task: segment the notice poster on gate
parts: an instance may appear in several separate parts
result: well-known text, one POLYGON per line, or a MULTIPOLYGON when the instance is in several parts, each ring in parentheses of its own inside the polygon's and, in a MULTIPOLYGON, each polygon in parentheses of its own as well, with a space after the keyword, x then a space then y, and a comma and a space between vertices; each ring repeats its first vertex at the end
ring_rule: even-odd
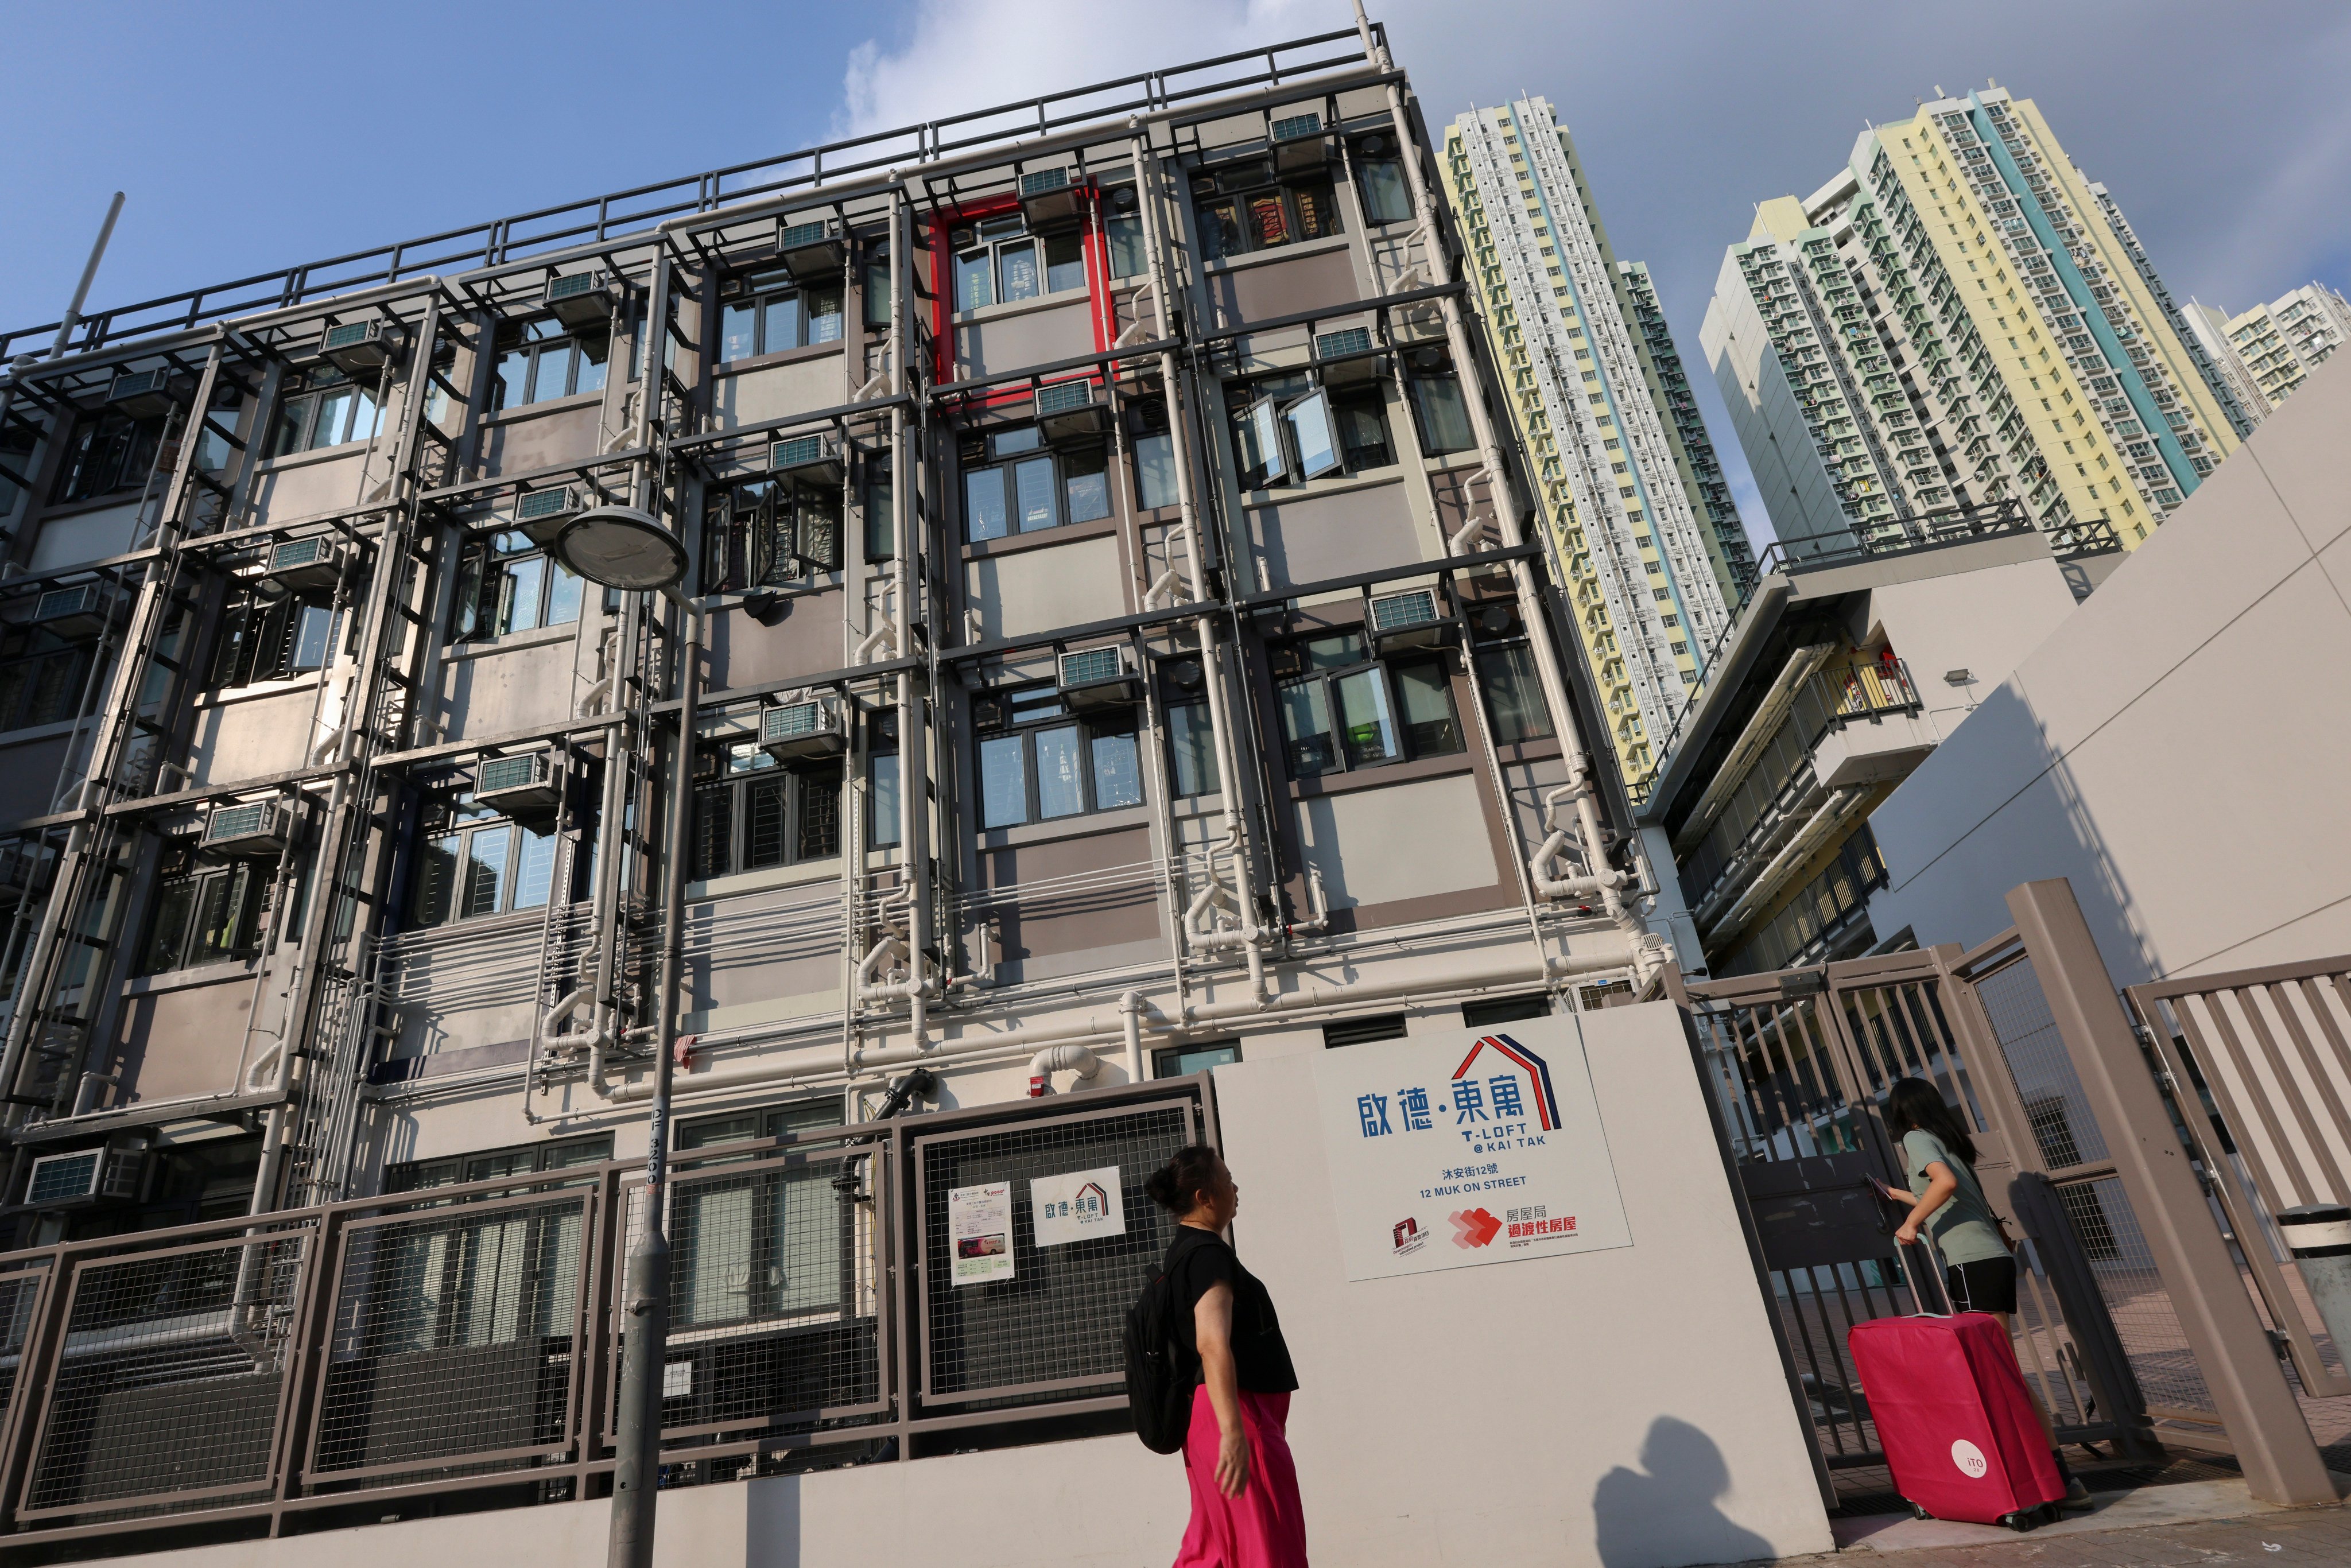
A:
POLYGON ((948 1196, 948 1229, 952 1258, 952 1284, 958 1287, 1012 1278, 1015 1269, 1011 1224, 1011 1184, 1004 1182, 950 1189, 948 1196))
POLYGON ((1496 1032, 1461 1031, 1326 1051, 1316 1059, 1317 1091, 1348 1277, 1356 1281, 1629 1246, 1630 1237, 1576 1020, 1571 1016, 1519 1020, 1496 1032))
POLYGON ((1041 1248, 1101 1237, 1121 1236, 1126 1232, 1119 1166, 1113 1166, 1034 1178, 1031 1183, 1031 1212, 1036 1244, 1041 1248))

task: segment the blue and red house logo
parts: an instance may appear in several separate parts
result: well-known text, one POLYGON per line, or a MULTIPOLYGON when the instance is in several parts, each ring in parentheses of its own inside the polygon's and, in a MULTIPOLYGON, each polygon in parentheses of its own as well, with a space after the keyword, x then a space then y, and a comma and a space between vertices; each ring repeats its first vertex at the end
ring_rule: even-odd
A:
POLYGON ((1494 1034, 1478 1039, 1450 1077, 1455 1085, 1465 1082, 1482 1055, 1491 1051, 1525 1077, 1529 1099, 1542 1131, 1557 1130, 1560 1125, 1560 1115, 1548 1065, 1542 1058, 1506 1035, 1494 1034))

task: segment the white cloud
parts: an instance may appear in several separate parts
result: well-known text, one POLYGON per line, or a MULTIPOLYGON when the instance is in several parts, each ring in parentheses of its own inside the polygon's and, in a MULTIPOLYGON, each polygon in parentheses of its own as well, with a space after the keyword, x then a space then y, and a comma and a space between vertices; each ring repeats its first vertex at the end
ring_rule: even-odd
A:
POLYGON ((854 135, 898 128, 1284 39, 1353 25, 1347 0, 1187 0, 1182 4, 1102 5, 1097 0, 918 0, 913 16, 893 42, 868 39, 852 50, 844 73, 838 133, 854 135))

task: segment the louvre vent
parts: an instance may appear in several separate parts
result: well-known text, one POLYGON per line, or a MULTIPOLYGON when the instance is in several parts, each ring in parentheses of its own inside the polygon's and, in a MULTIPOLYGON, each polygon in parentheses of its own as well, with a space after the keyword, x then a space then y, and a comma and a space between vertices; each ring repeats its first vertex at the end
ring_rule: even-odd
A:
POLYGON ((1354 328, 1315 337, 1315 355, 1317 359, 1326 361, 1365 352, 1373 348, 1369 329, 1354 328))
POLYGON ((266 821, 272 807, 265 803, 218 809, 212 814, 205 837, 207 841, 245 836, 258 831, 266 821))
POLYGON ((95 616, 102 613, 105 597, 99 585, 91 583, 46 591, 37 598, 33 618, 36 622, 50 623, 95 616))
POLYGON ((1022 174, 1020 182, 1020 193, 1025 197, 1067 189, 1071 183, 1067 168, 1053 168, 1022 174))
POLYGON ((838 698, 818 697, 778 705, 761 712, 759 745, 771 755, 785 761, 833 757, 846 749, 846 732, 838 698))
POLYGON ((334 325, 327 329, 320 344, 322 351, 331 351, 364 343, 369 340, 373 323, 362 321, 334 325))
POLYGON ((541 520, 578 509, 573 494, 569 487, 530 493, 518 499, 515 514, 517 521, 541 520))
POLYGON ((1276 120, 1272 124, 1271 140, 1277 142, 1290 141, 1319 135, 1322 128, 1319 113, 1306 113, 1276 120))
POLYGON ((1036 413, 1041 417, 1091 406, 1093 401, 1093 388, 1091 381, 1080 380, 1057 383, 1040 388, 1035 398, 1036 413))
POLYGON ((824 219, 789 225, 782 229, 778 237, 778 248, 789 250, 821 243, 830 236, 830 225, 824 219))
POLYGON ((597 291, 601 276, 593 272, 582 272, 555 278, 548 283, 545 294, 545 302, 549 305, 597 291))
POLYGON ((286 542, 276 546, 270 558, 270 566, 273 570, 318 563, 327 558, 329 541, 322 536, 318 538, 286 542))
POLYGON ((547 760, 543 752, 488 759, 479 764, 476 774, 476 797, 539 784, 547 779, 547 760))
POLYGON ((106 1155, 103 1147, 41 1158, 33 1164, 26 1197, 27 1206, 41 1207, 87 1199, 94 1194, 106 1155))
POLYGON ((783 739, 815 733, 823 724, 823 704, 810 701, 778 707, 769 711, 763 721, 763 739, 783 739))
POLYGON ((1436 623, 1441 619, 1434 591, 1425 589, 1374 598, 1370 605, 1374 632, 1398 632, 1436 623))
POLYGON ((1061 658, 1061 683, 1065 686, 1085 685, 1116 678, 1124 674, 1123 651, 1120 646, 1113 644, 1064 654, 1061 658))

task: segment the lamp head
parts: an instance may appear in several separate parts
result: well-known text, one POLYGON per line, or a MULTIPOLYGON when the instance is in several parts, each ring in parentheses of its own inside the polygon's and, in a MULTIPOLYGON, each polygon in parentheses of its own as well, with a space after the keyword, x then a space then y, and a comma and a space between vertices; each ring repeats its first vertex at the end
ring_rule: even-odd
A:
POLYGON ((574 574, 604 587, 629 590, 659 590, 679 582, 686 572, 687 558, 681 541, 653 515, 632 507, 605 505, 580 513, 561 529, 552 546, 557 559, 574 574))

